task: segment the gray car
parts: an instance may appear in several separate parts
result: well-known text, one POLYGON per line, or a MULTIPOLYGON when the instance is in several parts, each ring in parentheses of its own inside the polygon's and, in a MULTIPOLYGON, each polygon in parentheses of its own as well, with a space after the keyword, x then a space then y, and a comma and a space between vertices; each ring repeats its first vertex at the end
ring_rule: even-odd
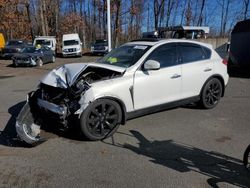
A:
POLYGON ((108 44, 107 40, 99 39, 100 40, 96 40, 95 42, 91 47, 91 53, 94 55, 102 54, 103 55, 107 53, 108 53, 108 44))
POLYGON ((41 66, 46 63, 54 63, 55 61, 55 55, 53 51, 49 48, 45 46, 41 47, 42 48, 37 48, 33 46, 31 46, 24 48, 20 53, 16 53, 12 58, 13 62, 13 66, 17 67, 18 66, 41 66))

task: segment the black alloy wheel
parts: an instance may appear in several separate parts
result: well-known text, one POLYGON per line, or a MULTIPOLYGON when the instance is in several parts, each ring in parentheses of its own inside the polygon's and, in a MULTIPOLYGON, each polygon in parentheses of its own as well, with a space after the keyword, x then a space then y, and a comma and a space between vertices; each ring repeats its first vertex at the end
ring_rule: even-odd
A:
POLYGON ((210 109, 215 107, 218 103, 221 97, 222 93, 222 85, 220 81, 216 78, 212 78, 206 83, 203 89, 201 97, 201 101, 200 101, 203 108, 210 109))
POLYGON ((121 122, 122 116, 122 112, 120 107, 119 104, 112 100, 106 99, 99 99, 90 104, 86 110, 83 113, 81 117, 81 128, 84 135, 90 140, 101 140, 106 138, 112 135, 118 128, 121 122))
POLYGON ((243 163, 245 167, 249 170, 250 170, 250 144, 245 151, 244 154, 243 159, 243 163))

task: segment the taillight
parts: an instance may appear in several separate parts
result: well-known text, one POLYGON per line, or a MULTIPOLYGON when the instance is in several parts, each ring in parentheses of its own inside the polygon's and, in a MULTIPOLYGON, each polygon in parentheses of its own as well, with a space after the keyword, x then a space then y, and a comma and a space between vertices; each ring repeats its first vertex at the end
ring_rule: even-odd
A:
POLYGON ((222 62, 224 65, 228 65, 228 63, 227 59, 223 59, 222 62))

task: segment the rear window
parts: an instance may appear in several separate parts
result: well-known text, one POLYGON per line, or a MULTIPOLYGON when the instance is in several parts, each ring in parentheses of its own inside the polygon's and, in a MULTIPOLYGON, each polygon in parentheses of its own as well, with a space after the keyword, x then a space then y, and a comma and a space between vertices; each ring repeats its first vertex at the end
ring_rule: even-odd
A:
POLYGON ((182 62, 182 63, 186 63, 198 61, 202 60, 209 59, 211 55, 211 51, 208 49, 199 45, 192 44, 188 44, 182 43, 184 44, 179 44, 179 46, 178 48, 181 56, 182 62))

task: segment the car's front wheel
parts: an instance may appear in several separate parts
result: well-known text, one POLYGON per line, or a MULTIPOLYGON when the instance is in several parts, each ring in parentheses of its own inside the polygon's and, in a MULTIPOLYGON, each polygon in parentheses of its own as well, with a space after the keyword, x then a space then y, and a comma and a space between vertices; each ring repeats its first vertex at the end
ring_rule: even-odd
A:
POLYGON ((218 103, 220 100, 222 93, 222 85, 220 81, 216 78, 211 78, 204 86, 201 95, 200 103, 203 108, 208 109, 214 108, 218 103))
POLYGON ((55 55, 53 55, 52 58, 52 63, 55 63, 56 59, 55 55))
POLYGON ((40 58, 38 58, 37 61, 37 66, 43 66, 43 60, 40 58))
POLYGON ((118 128, 121 122, 122 118, 122 113, 120 105, 116 102, 112 100, 108 99, 98 99, 90 104, 81 116, 80 122, 82 133, 83 131, 84 136, 90 140, 101 140, 106 138, 112 135, 118 128))

